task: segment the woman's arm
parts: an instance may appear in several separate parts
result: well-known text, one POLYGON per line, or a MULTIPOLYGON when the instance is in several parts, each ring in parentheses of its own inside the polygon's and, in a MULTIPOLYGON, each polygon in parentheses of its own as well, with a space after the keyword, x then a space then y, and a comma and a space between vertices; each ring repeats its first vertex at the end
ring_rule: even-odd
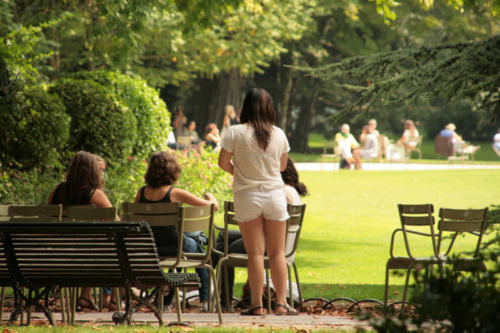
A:
POLYGON ((56 190, 59 185, 59 183, 51 192, 49 195, 48 200, 48 204, 51 205, 52 203, 54 194, 56 190))
MULTIPOLYGON (((104 208, 113 207, 109 200, 103 191, 99 189, 96 189, 90 200, 89 204, 94 204, 99 208, 104 208)), ((116 216, 116 221, 120 221, 120 220, 119 216, 116 216)))
POLYGON ((134 203, 139 203, 141 192, 141 191, 140 189, 137 193, 136 197, 134 201, 134 203))
POLYGON ((205 206, 209 205, 213 203, 215 204, 215 211, 219 211, 219 205, 217 201, 214 196, 210 193, 204 193, 205 200, 200 198, 185 190, 177 188, 173 188, 170 197, 172 202, 181 202, 193 206, 205 206))
POLYGON ((286 168, 287 167, 288 153, 284 153, 284 155, 283 153, 280 159, 280 171, 283 172, 286 168))
POLYGON ((218 164, 221 169, 231 174, 232 176, 234 173, 234 167, 232 162, 231 161, 233 154, 222 148, 220 151, 218 160, 218 164))
POLYGON ((228 126, 229 128, 229 116, 227 115, 224 116, 223 127, 224 127, 228 126))

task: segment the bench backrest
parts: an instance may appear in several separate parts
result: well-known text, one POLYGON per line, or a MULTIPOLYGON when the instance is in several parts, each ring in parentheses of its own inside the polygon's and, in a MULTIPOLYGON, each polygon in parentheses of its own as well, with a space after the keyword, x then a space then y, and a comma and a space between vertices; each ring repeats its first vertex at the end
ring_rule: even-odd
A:
MULTIPOLYGON (((136 271, 147 270, 149 276, 163 277, 163 286, 165 282, 165 274, 159 264, 153 237, 150 227, 145 222, 39 222, 24 221, 20 222, 0 222, 0 233, 1 239, 4 243, 10 274, 22 285, 29 288, 38 288, 51 285, 91 287, 103 286, 124 287, 129 284, 139 287, 150 284, 146 281, 139 281, 145 274, 137 274, 136 271)), ((2 271, 0 259, 0 280, 2 271)))
POLYGON ((8 212, 10 216, 10 221, 60 221, 62 218, 62 205, 13 205, 8 208, 8 212))

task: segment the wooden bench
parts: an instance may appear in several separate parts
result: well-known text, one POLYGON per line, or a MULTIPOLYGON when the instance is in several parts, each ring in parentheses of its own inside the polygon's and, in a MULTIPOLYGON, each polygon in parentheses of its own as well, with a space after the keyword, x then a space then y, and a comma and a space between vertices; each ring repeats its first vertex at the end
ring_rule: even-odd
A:
MULTIPOLYGON (((0 236, 4 246, 5 260, 0 256, 0 278, 6 278, 3 265, 7 265, 15 295, 15 305, 9 323, 13 324, 21 313, 32 306, 40 308, 48 318, 51 325, 55 325, 51 310, 47 306, 49 292, 58 287, 99 287, 104 286, 126 288, 126 310, 121 322, 130 323, 133 312, 144 305, 155 313, 160 325, 164 324, 161 310, 156 307, 153 300, 166 286, 199 285, 199 280, 196 274, 180 273, 165 273, 159 264, 158 256, 152 232, 148 224, 144 222, 125 222, 55 221, 45 222, 17 221, 15 222, 0 222, 0 236), (140 296, 134 295, 132 287, 141 289, 140 296), (131 299, 140 303, 132 308, 131 299), (29 290, 26 296, 22 291, 22 286, 29 290), (25 305, 20 305, 21 298, 25 305)), ((75 296, 72 301, 74 310, 76 301, 75 296)))

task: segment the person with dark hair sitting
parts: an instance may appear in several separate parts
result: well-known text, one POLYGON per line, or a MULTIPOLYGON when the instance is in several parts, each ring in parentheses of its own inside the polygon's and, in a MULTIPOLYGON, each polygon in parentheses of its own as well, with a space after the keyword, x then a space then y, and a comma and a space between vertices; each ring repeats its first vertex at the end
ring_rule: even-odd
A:
MULTIPOLYGON (((204 199, 199 198, 188 191, 171 186, 177 181, 181 174, 181 167, 177 159, 172 155, 164 151, 160 151, 152 155, 144 178, 146 185, 141 188, 136 195, 135 202, 142 203, 179 202, 193 206, 206 206, 214 203, 216 212, 219 208, 218 202, 212 194, 208 193, 204 193, 204 199)), ((176 255, 178 248, 178 234, 174 227, 152 227, 157 248, 160 256, 176 255)), ((199 289, 199 298, 202 305, 202 312, 208 312, 208 285, 209 275, 207 269, 203 268, 196 268, 196 271, 200 278, 201 286, 199 289)), ((190 253, 201 253, 202 251, 197 241, 184 234, 183 241, 183 251, 190 253)), ((172 288, 169 293, 164 299, 165 311, 169 311, 173 302, 175 288, 172 288)))
MULTIPOLYGON (((305 196, 308 194, 306 185, 299 181, 299 176, 292 159, 288 157, 287 162, 287 166, 285 170, 280 173, 285 186, 285 191, 287 202, 296 205, 302 204, 301 197, 305 196)), ((246 254, 242 236, 240 230, 228 230, 228 253, 239 253, 246 254)), ((229 300, 233 300, 233 291, 235 275, 234 267, 228 267, 228 280, 229 300)), ((295 241, 296 233, 289 233, 285 246, 285 252, 288 253, 292 248, 295 241)), ((218 236, 216 242, 216 250, 223 252, 224 250, 224 231, 221 231, 218 236)), ((221 292, 221 306, 227 307, 225 289, 225 280, 223 276, 220 292, 221 292)), ((214 253, 211 256, 212 260, 212 264, 214 268, 218 265, 219 258, 218 254, 214 253)), ((291 264, 294 262, 294 255, 285 259, 291 264)))
MULTIPOLYGON (((69 207, 75 205, 87 205, 94 204, 99 208, 113 207, 104 191, 104 175, 105 165, 104 160, 100 157, 85 151, 81 151, 76 153, 72 160, 66 176, 66 180, 56 186, 50 194, 48 200, 48 204, 62 204, 65 211, 69 207)), ((83 310, 99 311, 98 307, 91 301, 91 287, 82 287, 80 296, 76 304, 83 310)), ((116 295, 106 287, 107 294, 103 298, 104 307, 113 311, 117 309, 116 302, 116 295)), ((116 220, 120 220, 117 215, 116 220)))
POLYGON ((220 149, 220 144, 222 140, 219 134, 219 131, 216 124, 210 123, 212 124, 207 125, 206 129, 205 130, 205 141, 207 145, 211 147, 216 151, 220 149))

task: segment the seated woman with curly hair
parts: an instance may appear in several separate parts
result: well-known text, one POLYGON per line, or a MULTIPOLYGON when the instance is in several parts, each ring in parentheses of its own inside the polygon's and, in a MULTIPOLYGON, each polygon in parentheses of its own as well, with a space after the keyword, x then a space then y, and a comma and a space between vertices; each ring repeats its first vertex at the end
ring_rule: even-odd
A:
MULTIPOLYGON (((135 199, 136 203, 180 202, 193 206, 205 206, 214 203, 216 212, 219 208, 218 202, 212 194, 208 193, 203 194, 205 199, 199 198, 187 191, 172 186, 179 179, 181 172, 181 168, 179 163, 175 157, 167 152, 161 151, 153 154, 150 160, 149 166, 144 178, 146 185, 139 190, 135 199)), ((158 252, 160 256, 177 255, 178 235, 174 227, 152 227, 158 252)), ((208 269, 200 268, 195 269, 200 278, 201 282, 201 286, 199 289, 199 298, 203 305, 202 309, 203 313, 208 311, 208 269)), ((190 253, 199 253, 202 251, 195 240, 189 237, 184 234, 183 245, 183 251, 190 253)), ((164 300, 165 310, 168 311, 171 307, 174 295, 174 287, 164 300)))

